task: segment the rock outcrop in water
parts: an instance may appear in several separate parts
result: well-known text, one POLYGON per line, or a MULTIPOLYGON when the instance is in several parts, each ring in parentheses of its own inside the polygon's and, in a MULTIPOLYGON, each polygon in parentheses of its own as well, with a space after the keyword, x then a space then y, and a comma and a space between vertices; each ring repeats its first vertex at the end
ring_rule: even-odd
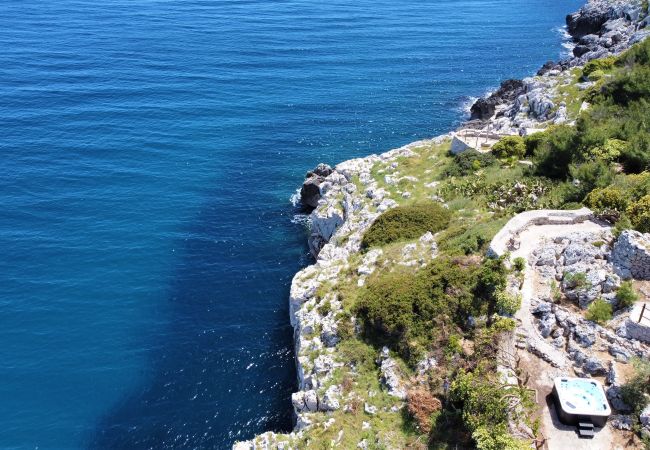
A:
POLYGON ((471 108, 471 120, 479 119, 480 120, 486 120, 492 117, 496 110, 496 106, 513 101, 525 91, 525 85, 522 80, 510 79, 501 83, 501 85, 499 89, 488 97, 477 100, 471 108))
POLYGON ((323 184, 325 183, 325 179, 334 171, 329 165, 321 163, 314 169, 306 174, 300 193, 300 201, 302 206, 307 209, 313 209, 317 207, 322 195, 323 184))
MULTIPOLYGON (((567 29, 575 44, 572 57, 558 62, 549 61, 539 70, 536 77, 505 81, 496 92, 478 100, 472 106, 469 127, 487 131, 508 134, 526 134, 541 123, 560 124, 568 122, 567 105, 555 99, 557 90, 571 81, 571 68, 581 66, 591 60, 619 54, 635 43, 645 39, 650 33, 650 16, 640 0, 591 0, 578 11, 567 16, 567 29)), ((592 84, 587 82, 577 87, 581 90, 589 88, 592 84)))

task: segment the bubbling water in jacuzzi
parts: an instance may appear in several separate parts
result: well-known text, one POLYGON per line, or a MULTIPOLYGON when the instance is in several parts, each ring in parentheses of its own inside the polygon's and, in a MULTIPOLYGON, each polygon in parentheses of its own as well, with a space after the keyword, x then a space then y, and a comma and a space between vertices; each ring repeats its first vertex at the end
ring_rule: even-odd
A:
POLYGON ((565 404, 572 409, 588 410, 598 411, 606 409, 605 399, 602 396, 601 391, 595 383, 587 380, 562 380, 560 388, 564 391, 563 396, 566 400, 565 404))

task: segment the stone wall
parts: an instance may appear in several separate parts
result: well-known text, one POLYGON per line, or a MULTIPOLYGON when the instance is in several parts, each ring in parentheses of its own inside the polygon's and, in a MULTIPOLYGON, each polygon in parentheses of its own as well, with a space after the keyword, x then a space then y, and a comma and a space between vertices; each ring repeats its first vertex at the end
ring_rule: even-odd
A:
POLYGON ((626 334, 628 338, 640 340, 641 341, 650 343, 650 303, 646 303, 645 313, 644 315, 645 319, 638 322, 643 308, 644 303, 638 302, 635 306, 628 319, 625 323, 626 334))
POLYGON ((632 278, 642 280, 650 280, 650 233, 643 234, 637 231, 631 230, 626 230, 620 235, 613 248, 612 255, 612 262, 617 272, 622 278, 627 279, 632 278))
POLYGON ((492 257, 500 257, 507 252, 515 250, 518 246, 517 239, 520 233, 530 226, 537 225, 551 225, 574 224, 584 222, 593 218, 592 212, 587 208, 583 208, 578 210, 539 210, 527 211, 519 214, 514 217, 495 235, 490 244, 488 251, 488 255, 492 257))

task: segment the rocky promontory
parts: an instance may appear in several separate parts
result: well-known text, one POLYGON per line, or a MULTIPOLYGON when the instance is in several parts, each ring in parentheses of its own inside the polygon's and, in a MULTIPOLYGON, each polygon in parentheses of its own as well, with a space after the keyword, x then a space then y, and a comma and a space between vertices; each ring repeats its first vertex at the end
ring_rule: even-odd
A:
MULTIPOLYGON (((364 234, 380 215, 415 197, 450 207, 450 192, 438 189, 446 174, 437 172, 442 152, 451 145, 451 134, 418 142, 384 153, 342 162, 333 167, 321 164, 307 174, 300 192, 301 204, 309 213, 309 248, 315 262, 294 275, 290 292, 290 319, 293 327, 299 390, 291 398, 297 422, 291 434, 268 433, 234 445, 235 450, 303 448, 313 435, 341 428, 328 443, 333 449, 351 441, 349 428, 358 428, 359 436, 352 448, 372 448, 372 444, 365 436, 372 431, 386 448, 403 448, 404 442, 390 426, 400 423, 409 392, 426 383, 427 373, 436 368, 440 360, 430 354, 415 363, 415 370, 404 367, 387 346, 375 358, 378 380, 363 380, 358 362, 348 348, 341 349, 345 336, 360 334, 360 327, 346 302, 351 289, 364 287, 379 270, 417 270, 437 258, 444 243, 437 234, 428 232, 403 244, 361 252, 364 234), (360 423, 349 424, 341 413, 364 417, 360 423)), ((518 331, 530 334, 517 337, 517 345, 549 364, 544 375, 572 373, 612 378, 608 392, 611 402, 620 401, 615 363, 608 365, 607 353, 616 360, 649 355, 647 347, 627 335, 624 324, 631 311, 620 314, 616 333, 581 317, 580 309, 587 308, 598 298, 615 304, 615 291, 626 278, 649 279, 647 235, 627 231, 615 240, 607 228, 601 229, 590 210, 529 212, 517 215, 497 234, 489 249, 496 257, 509 253, 529 256, 530 277, 512 281, 513 295, 521 295, 525 302, 518 316, 518 331), (557 293, 545 292, 535 296, 529 289, 541 279, 549 287, 556 284, 557 293), (561 226, 578 227, 584 222, 591 223, 587 233, 570 233, 561 226), (548 226, 558 227, 552 240, 534 234, 548 226), (577 287, 573 273, 582 273, 590 289, 577 287), (577 304, 570 307, 557 304, 552 298, 556 294, 577 304)), ((640 0, 591 1, 567 18, 567 28, 576 46, 570 59, 545 64, 536 77, 504 81, 498 90, 473 104, 468 128, 518 135, 575 120, 575 114, 558 93, 576 79, 571 68, 580 67, 592 59, 616 55, 650 35, 648 13, 640 0)), ((516 189, 524 199, 507 198, 507 202, 526 201, 530 209, 539 209, 537 190, 516 189)), ((479 214, 471 203, 451 205, 473 221, 479 214)), ((454 185, 455 193, 471 192, 472 186, 454 185)), ((493 210, 479 213, 488 225, 493 210)), ((469 236, 479 248, 481 236, 469 236)), ((470 317, 470 324, 486 319, 470 317)), ((506 224, 495 219, 496 226, 506 224)))

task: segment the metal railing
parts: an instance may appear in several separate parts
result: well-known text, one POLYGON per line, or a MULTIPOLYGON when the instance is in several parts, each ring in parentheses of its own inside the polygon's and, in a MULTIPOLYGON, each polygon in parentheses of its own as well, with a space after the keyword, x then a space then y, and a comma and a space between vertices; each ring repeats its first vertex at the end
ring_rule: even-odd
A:
MULTIPOLYGON (((644 303, 641 310, 638 321, 639 325, 641 322, 645 317, 647 303, 644 303)), ((647 317, 649 321, 650 321, 650 317, 647 317)))

